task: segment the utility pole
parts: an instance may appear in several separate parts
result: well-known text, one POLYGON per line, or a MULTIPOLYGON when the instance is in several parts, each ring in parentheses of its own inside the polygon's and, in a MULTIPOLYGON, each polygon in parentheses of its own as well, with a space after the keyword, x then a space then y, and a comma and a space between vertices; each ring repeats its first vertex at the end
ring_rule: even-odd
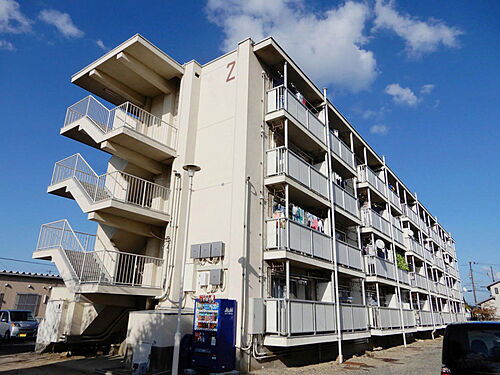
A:
POLYGON ((491 276, 493 284, 495 281, 495 277, 494 275, 493 268, 494 267, 490 266, 491 276))
POLYGON ((473 274, 472 264, 476 263, 475 262, 469 261, 470 272, 470 276, 472 284, 473 293, 475 306, 477 306, 477 302, 476 291, 473 274))

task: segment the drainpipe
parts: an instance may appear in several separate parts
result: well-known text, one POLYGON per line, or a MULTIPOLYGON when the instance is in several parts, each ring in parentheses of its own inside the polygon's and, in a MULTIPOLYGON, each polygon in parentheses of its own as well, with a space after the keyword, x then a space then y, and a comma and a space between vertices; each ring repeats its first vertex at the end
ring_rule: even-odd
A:
POLYGON ((382 156, 384 172, 385 182, 386 202, 389 215, 390 219, 390 232, 391 236, 392 248, 395 270, 396 282, 396 294, 398 301, 400 313, 401 326, 404 346, 407 346, 405 330, 404 320, 404 316, 402 308, 402 297, 400 288, 399 277, 399 269, 397 265, 397 261, 395 243, 394 226, 392 220, 393 217, 391 211, 389 198, 388 179, 387 169, 385 160, 385 156, 382 156))
POLYGON ((241 301, 241 319, 240 342, 241 348, 246 347, 245 338, 245 332, 247 323, 246 310, 247 312, 246 306, 248 279, 248 226, 249 224, 247 219, 249 211, 250 183, 250 177, 248 176, 245 180, 245 191, 244 214, 244 223, 243 227, 244 231, 243 252, 244 264, 242 264, 242 272, 241 301))
POLYGON ((181 174, 175 171, 174 178, 174 192, 172 202, 172 217, 171 230, 172 236, 171 240, 169 244, 169 249, 167 258, 164 257, 164 268, 163 287, 163 291, 161 295, 154 298, 160 301, 167 299, 170 291, 169 276, 171 265, 172 254, 175 252, 177 240, 178 220, 178 211, 180 199, 180 195, 181 189, 180 184, 181 178, 181 174))
POLYGON ((325 130, 327 147, 328 187, 330 206, 330 210, 329 217, 330 215, 331 236, 330 247, 331 245, 332 258, 334 262, 334 271, 331 276, 335 289, 335 303, 338 350, 338 362, 343 363, 342 344, 342 338, 339 295, 338 280, 338 267, 336 247, 335 220, 335 210, 333 189, 331 157, 330 132, 329 126, 327 98, 327 89, 323 88, 324 108, 325 130))

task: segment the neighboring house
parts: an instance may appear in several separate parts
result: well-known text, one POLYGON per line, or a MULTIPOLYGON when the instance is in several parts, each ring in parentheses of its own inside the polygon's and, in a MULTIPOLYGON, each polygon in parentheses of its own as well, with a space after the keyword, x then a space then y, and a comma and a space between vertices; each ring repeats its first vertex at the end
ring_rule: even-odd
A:
POLYGON ((0 309, 4 310, 9 309, 14 309, 31 310, 36 318, 43 318, 48 300, 51 295, 52 288, 59 286, 65 286, 62 278, 56 275, 36 273, 9 271, 4 270, 0 272, 0 309))
MULTIPOLYGON (((56 340, 87 343, 86 337, 122 337, 128 332, 127 345, 133 345, 130 332, 137 332, 136 341, 153 343, 152 352, 169 354, 177 324, 175 314, 181 275, 186 319, 190 320, 195 298, 205 294, 236 300, 238 366, 245 369, 252 353, 258 359, 290 356, 307 359, 314 350, 327 352, 323 360, 352 344, 359 351, 364 343, 390 335, 411 336, 444 328, 449 323, 465 319, 454 239, 418 197, 389 166, 393 163, 380 156, 363 138, 305 73, 271 37, 257 43, 247 38, 228 53, 202 65, 192 59, 183 65, 137 34, 73 75, 71 81, 91 94, 68 107, 60 134, 100 150, 103 157, 110 157, 105 171, 97 173, 79 153, 55 163, 48 193, 75 200, 89 219, 97 223, 97 233, 78 233, 65 219, 42 225, 34 258, 54 261, 69 292, 48 307, 54 311, 43 323, 51 337, 38 333, 39 344, 56 340), (202 168, 193 178, 192 203, 188 206, 189 180, 182 167, 195 163, 202 168), (280 353, 261 357, 263 351, 280 353)), ((420 150, 409 147, 407 156, 394 164, 402 164, 420 150)), ((192 325, 186 322, 184 332, 190 332, 192 325)))
POLYGON ((489 308, 494 308, 496 313, 496 318, 500 320, 500 280, 494 282, 487 286, 487 288, 489 291, 491 296, 485 300, 481 302, 477 304, 482 308, 486 307, 489 308))

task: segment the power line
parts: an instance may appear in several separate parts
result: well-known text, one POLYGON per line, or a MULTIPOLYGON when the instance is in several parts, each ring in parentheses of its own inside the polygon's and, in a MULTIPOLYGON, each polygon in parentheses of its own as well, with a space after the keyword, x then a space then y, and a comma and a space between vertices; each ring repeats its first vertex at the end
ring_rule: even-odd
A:
POLYGON ((10 258, 0 257, 0 259, 5 260, 17 262, 24 263, 40 265, 46 266, 50 265, 51 266, 55 266, 54 264, 50 263, 46 263, 30 261, 16 259, 10 258))

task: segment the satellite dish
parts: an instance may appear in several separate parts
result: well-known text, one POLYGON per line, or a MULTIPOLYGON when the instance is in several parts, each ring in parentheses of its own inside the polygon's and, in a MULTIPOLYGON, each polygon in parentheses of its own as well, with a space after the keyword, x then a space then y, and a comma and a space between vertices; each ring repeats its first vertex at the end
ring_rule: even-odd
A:
POLYGON ((379 239, 378 238, 375 242, 376 247, 379 249, 383 249, 385 248, 385 244, 383 240, 379 239))

